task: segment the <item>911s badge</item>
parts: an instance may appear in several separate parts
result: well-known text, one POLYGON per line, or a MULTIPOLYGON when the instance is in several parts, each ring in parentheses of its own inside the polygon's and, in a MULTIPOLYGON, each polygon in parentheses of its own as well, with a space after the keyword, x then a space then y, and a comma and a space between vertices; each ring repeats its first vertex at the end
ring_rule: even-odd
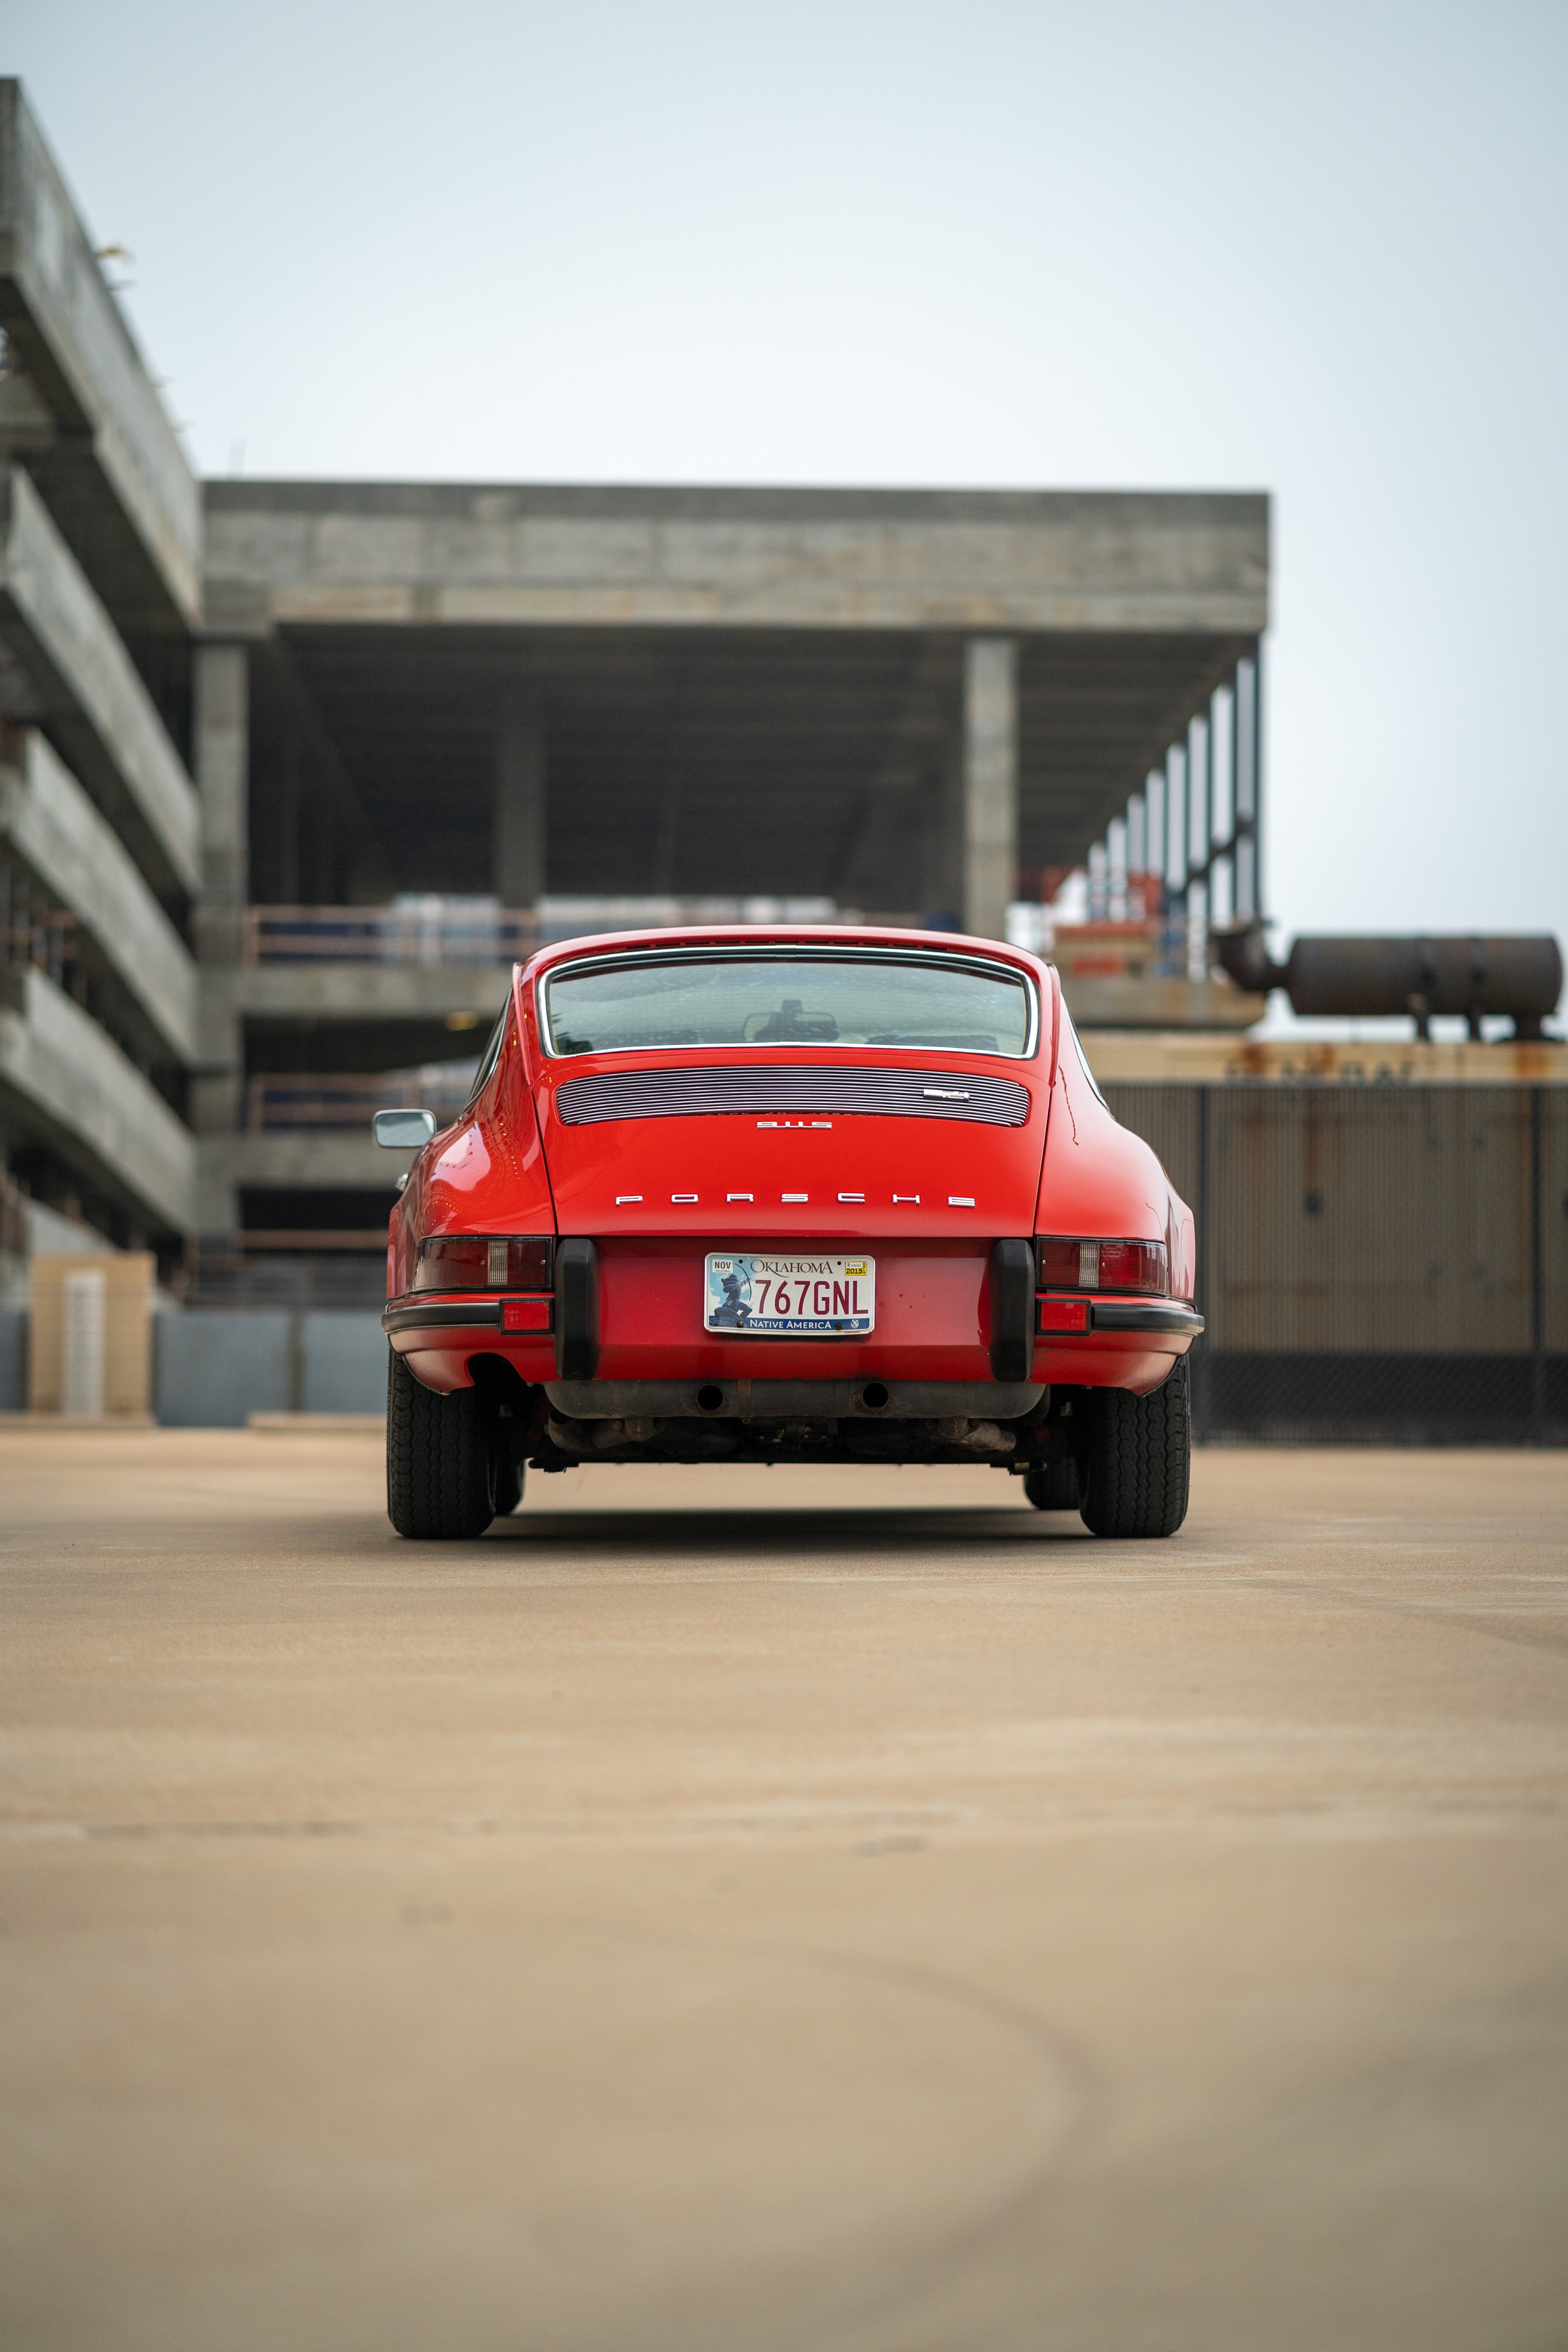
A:
POLYGON ((867 1334, 874 1328, 874 1259, 865 1256, 713 1255, 706 1259, 704 1328, 714 1333, 768 1336, 841 1336, 867 1334))

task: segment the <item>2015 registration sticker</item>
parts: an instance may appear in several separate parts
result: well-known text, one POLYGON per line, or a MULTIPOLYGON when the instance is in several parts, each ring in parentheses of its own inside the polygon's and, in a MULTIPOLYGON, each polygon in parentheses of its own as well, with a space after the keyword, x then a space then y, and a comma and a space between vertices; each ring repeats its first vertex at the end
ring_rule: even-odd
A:
POLYGON ((771 1336, 835 1336, 868 1334, 874 1328, 874 1260, 870 1257, 723 1255, 712 1255, 706 1259, 705 1329, 715 1333, 771 1336))

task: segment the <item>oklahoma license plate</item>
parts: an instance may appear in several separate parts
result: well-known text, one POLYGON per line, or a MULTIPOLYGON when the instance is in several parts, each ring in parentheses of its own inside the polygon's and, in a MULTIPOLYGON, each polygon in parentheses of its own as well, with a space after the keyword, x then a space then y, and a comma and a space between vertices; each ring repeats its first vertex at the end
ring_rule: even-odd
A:
POLYGON ((713 1255, 706 1259, 705 1327, 708 1331, 770 1336, 828 1336, 868 1334, 874 1327, 874 1259, 856 1256, 713 1255))

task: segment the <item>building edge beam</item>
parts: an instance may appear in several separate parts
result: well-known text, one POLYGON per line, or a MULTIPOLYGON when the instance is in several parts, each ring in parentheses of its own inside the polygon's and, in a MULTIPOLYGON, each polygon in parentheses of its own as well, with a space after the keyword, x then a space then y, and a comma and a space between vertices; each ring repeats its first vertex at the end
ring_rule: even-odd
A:
POLYGON ((391 1197, 402 1169, 392 1155, 380 1149, 370 1137, 235 1133, 203 1135, 197 1141, 199 1226, 203 1235, 231 1240, 239 1232, 241 1191, 383 1192, 391 1197))
POLYGON ((119 832, 160 896, 184 897, 199 883, 199 824, 196 792, 111 621, 24 470, 15 466, 0 476, 0 628, 32 688, 37 722, 60 738, 64 755, 119 832))
POLYGON ((70 771, 35 727, 21 731, 20 759, 10 765, 0 740, 0 834, 43 885, 77 916, 120 981, 179 1063, 189 1066, 198 1050, 196 964, 123 845, 70 771))
POLYGON ((62 174, 16 79, 0 79, 0 324, 15 339, 27 373, 61 439, 78 445, 138 548, 148 580, 173 621, 193 629, 202 612, 202 492, 144 361, 109 288, 62 174))
POLYGON ((30 969, 22 974, 21 1005, 0 1004, 0 1094, 11 1097, 5 1121, 14 1133, 33 1133, 51 1146, 95 1188, 164 1233, 183 1237, 194 1231, 196 1164, 195 1141, 163 1099, 89 1016, 41 972, 30 969))

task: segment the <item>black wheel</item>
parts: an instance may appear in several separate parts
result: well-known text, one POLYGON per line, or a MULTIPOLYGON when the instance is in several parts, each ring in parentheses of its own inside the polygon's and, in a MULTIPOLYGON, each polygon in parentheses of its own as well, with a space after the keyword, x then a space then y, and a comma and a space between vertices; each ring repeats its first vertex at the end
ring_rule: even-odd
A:
POLYGON ((1082 1517, 1093 1534, 1113 1538, 1165 1538, 1174 1533, 1185 1519, 1188 1501, 1191 1441, 1189 1370, 1184 1356, 1160 1389, 1143 1398, 1113 1389, 1092 1392, 1082 1517))
POLYGON ((1078 1511, 1082 1501, 1078 1464, 1075 1457, 1070 1454, 1046 1464, 1036 1465, 1027 1472, 1024 1481, 1025 1495, 1032 1506, 1040 1511, 1078 1511))
POLYGON ((497 1513, 494 1412, 481 1391, 471 1388, 443 1397, 417 1381, 402 1357, 389 1349, 387 1429, 387 1505, 389 1517, 399 1535, 413 1538, 464 1539, 480 1536, 497 1513))
POLYGON ((510 1452, 503 1447, 497 1450, 495 1463, 493 1486, 495 1516, 498 1517, 509 1516, 517 1509, 522 1498, 525 1482, 525 1466, 517 1462, 510 1452))

